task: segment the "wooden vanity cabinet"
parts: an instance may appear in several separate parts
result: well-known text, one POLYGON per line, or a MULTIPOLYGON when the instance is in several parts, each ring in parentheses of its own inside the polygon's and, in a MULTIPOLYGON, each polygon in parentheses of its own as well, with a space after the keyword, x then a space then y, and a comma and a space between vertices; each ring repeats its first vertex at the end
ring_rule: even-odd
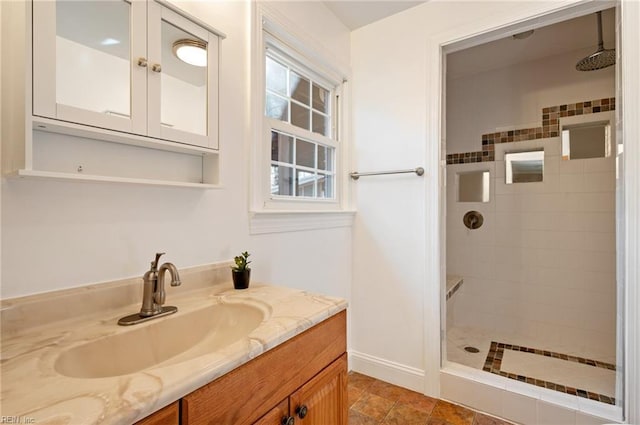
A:
POLYGON ((347 357, 345 353, 341 358, 335 361, 318 375, 290 396, 290 416, 294 416, 296 424, 317 425, 334 424, 339 425, 347 425, 348 421, 347 400, 347 357))
POLYGON ((298 424, 317 425, 347 425, 347 367, 346 344, 346 311, 343 311, 263 354, 181 399, 181 421, 182 425, 217 424, 250 425, 282 425, 284 420, 286 425, 298 424), (287 418, 294 418, 293 422, 286 422, 287 418))
POLYGON ((289 397, 285 400, 284 400, 252 425, 287 425, 287 421, 290 416, 289 403, 289 397))
POLYGON ((179 412, 179 401, 176 401, 151 415, 135 423, 135 425, 179 425, 180 421, 179 412))
POLYGON ((347 362, 346 354, 335 361, 323 371, 252 425, 286 425, 303 424, 308 425, 347 424, 346 408, 344 410, 347 380, 347 362))

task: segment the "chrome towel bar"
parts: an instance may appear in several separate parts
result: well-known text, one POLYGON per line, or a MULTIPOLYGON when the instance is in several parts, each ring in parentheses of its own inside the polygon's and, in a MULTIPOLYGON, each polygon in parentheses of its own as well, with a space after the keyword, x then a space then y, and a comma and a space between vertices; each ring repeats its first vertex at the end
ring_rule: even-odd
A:
POLYGON ((349 174, 353 180, 358 180, 362 176, 382 175, 395 174, 415 173, 418 177, 424 175, 424 168, 420 167, 414 169, 398 170, 385 171, 373 172, 353 172, 349 174))

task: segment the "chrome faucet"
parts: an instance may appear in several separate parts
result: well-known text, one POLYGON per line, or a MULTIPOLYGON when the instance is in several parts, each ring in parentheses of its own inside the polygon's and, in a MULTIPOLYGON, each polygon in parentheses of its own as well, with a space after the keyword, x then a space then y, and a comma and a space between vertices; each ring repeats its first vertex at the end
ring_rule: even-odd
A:
POLYGON ((119 325, 131 325, 146 321, 154 318, 168 315, 176 312, 178 307, 172 306, 164 306, 166 295, 164 288, 165 275, 168 270, 171 276, 171 286, 180 286, 181 282, 178 271, 174 264, 167 262, 158 267, 159 259, 165 253, 157 253, 154 261, 151 262, 150 270, 145 273, 143 277, 143 295, 142 306, 140 312, 121 318, 118 322, 119 325))

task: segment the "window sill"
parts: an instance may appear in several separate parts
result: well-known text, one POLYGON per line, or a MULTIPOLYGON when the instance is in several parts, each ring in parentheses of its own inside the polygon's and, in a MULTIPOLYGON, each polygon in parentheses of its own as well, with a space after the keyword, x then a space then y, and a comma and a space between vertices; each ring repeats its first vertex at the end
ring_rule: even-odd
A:
POLYGON ((345 211, 252 211, 250 214, 250 234, 254 235, 259 234, 263 234, 289 232, 346 227, 351 227, 356 210, 347 210, 345 211))

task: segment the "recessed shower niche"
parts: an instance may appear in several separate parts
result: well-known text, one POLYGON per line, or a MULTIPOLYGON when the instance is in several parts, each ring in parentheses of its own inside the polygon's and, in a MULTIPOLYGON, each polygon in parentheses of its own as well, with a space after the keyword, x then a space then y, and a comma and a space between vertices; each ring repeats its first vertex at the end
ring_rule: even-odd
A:
POLYGON ((490 194, 490 172, 487 170, 479 170, 481 171, 460 172, 456 174, 458 196, 457 197, 458 202, 481 202, 485 203, 489 202, 490 194))
POLYGON ((615 132, 611 125, 615 118, 613 113, 610 112, 606 113, 600 113, 587 117, 568 117, 561 120, 561 128, 562 160, 576 160, 607 157, 612 155, 613 151, 614 137, 615 132))
POLYGON ((543 182, 544 168, 544 150, 512 153, 506 153, 504 161, 505 163, 506 184, 520 183, 543 182))

